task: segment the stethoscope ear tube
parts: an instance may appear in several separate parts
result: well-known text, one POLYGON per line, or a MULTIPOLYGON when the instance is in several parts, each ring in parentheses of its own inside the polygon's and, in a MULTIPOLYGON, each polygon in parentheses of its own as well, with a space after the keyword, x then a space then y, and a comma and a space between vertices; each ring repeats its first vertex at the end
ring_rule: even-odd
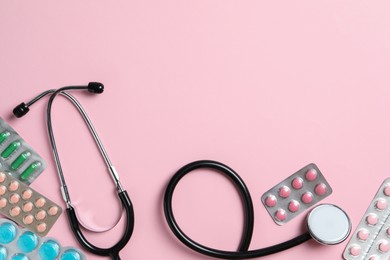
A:
POLYGON ((70 225, 71 228, 76 238, 82 247, 86 250, 94 254, 102 256, 109 256, 113 259, 120 260, 119 252, 126 246, 132 235, 134 228, 134 212, 132 204, 130 198, 127 193, 127 191, 120 191, 118 195, 125 210, 126 214, 126 227, 123 235, 121 239, 113 246, 109 248, 102 248, 95 246, 88 241, 83 234, 80 228, 80 226, 75 210, 72 205, 68 205, 66 210, 70 225))

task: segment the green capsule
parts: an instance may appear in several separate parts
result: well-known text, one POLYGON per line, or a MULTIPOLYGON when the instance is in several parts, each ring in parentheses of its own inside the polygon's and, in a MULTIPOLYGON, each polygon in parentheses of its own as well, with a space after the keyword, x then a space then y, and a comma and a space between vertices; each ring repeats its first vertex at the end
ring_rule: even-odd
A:
POLYGON ((12 162, 11 167, 14 171, 15 170, 21 166, 31 155, 31 153, 27 151, 21 154, 12 162))
POLYGON ((10 135, 10 133, 6 131, 1 133, 0 134, 0 144, 4 142, 10 135))
POLYGON ((30 175, 38 168, 42 165, 41 162, 37 161, 29 165, 20 176, 20 179, 24 181, 27 180, 30 175))
POLYGON ((1 156, 4 158, 8 158, 19 146, 20 148, 21 143, 19 141, 15 141, 11 143, 1 154, 1 156))

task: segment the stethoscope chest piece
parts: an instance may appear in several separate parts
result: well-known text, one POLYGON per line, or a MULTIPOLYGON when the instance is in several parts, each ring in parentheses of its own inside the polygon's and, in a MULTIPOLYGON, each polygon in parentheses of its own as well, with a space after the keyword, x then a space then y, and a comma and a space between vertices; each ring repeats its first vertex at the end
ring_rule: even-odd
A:
POLYGON ((329 245, 333 245, 338 244, 344 241, 349 235, 351 231, 351 222, 347 214, 340 208, 334 205, 330 204, 321 204, 313 209, 308 215, 307 220, 307 225, 309 232, 313 239, 317 241, 322 244, 329 245))

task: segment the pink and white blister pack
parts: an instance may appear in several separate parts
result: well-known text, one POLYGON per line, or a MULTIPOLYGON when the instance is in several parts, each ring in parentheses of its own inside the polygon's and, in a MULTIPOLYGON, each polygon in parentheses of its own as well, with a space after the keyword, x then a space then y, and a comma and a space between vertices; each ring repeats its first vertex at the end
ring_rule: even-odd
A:
POLYGON ((261 199, 268 212, 276 224, 281 225, 285 224, 296 216, 312 206, 332 193, 332 189, 316 165, 312 163, 306 166, 290 176, 263 194, 261 199))
POLYGON ((382 184, 369 206, 351 238, 344 251, 343 257, 347 260, 361 260, 365 259, 369 260, 386 259, 386 260, 390 259, 390 218, 389 220, 390 212, 390 178, 387 178, 382 184))

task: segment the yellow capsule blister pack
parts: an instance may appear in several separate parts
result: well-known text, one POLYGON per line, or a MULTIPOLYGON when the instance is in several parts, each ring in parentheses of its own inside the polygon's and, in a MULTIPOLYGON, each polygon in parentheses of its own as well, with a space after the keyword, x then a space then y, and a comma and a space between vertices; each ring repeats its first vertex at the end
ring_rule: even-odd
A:
POLYGON ((46 167, 46 163, 40 155, 34 151, 14 129, 10 126, 0 117, 0 170, 4 172, 9 172, 13 177, 18 179, 25 184, 30 185, 43 171, 46 167))

